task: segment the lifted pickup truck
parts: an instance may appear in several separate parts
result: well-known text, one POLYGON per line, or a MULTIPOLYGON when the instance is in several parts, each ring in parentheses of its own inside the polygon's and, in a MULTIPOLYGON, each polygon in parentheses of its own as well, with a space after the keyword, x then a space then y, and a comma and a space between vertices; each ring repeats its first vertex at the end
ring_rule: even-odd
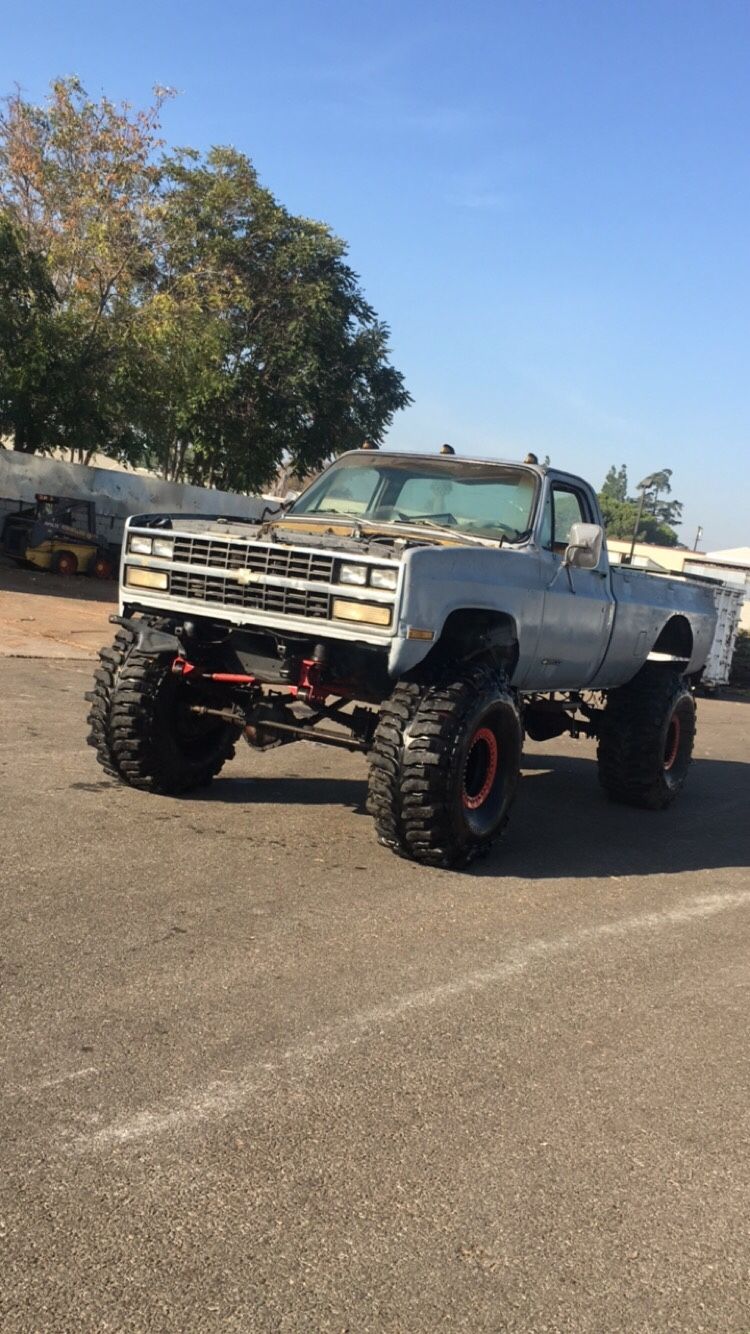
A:
POLYGON ((695 692, 712 638, 716 615, 710 590, 700 584, 609 566, 596 494, 582 479, 544 466, 363 450, 339 457, 288 509, 262 521, 153 515, 130 518, 123 547, 120 612, 113 646, 102 650, 90 699, 90 741, 108 775, 136 787, 160 793, 182 793, 212 780, 242 737, 259 749, 306 739, 366 752, 369 758, 368 804, 380 842, 407 858, 444 867, 465 866, 503 831, 517 786, 524 732, 537 741, 569 733, 597 738, 600 782, 614 800, 651 808, 666 807, 684 785, 695 734, 695 692))

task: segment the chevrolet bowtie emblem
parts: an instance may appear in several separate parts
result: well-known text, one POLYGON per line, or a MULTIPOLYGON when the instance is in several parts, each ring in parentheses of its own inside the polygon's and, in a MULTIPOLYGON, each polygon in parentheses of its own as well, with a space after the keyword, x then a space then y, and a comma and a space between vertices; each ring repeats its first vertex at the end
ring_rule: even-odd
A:
POLYGON ((248 569, 241 569, 237 574, 237 580, 240 584, 244 585, 261 582, 263 576, 260 572, 248 569))

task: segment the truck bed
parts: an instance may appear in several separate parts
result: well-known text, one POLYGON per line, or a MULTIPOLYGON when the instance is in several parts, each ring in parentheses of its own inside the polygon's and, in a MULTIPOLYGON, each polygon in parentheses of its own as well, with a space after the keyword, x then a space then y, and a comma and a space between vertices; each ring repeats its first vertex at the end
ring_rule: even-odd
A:
MULTIPOLYGON (((682 618, 690 629, 686 642, 691 646, 686 665, 686 672, 697 671, 706 659, 713 638, 716 616, 713 592, 706 584, 682 575, 666 574, 615 565, 610 567, 613 593, 616 605, 613 630, 608 650, 601 668, 591 684, 592 688, 616 686, 632 678, 634 659, 644 658, 655 641, 665 620, 665 613, 682 618)), ((668 639, 665 651, 679 647, 679 639, 668 639)), ((673 656, 685 656, 678 651, 673 656)))

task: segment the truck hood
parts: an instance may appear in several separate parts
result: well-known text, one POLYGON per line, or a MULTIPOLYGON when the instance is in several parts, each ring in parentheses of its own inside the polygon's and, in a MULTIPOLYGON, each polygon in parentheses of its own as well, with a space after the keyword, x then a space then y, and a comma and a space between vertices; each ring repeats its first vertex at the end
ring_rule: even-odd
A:
MULTIPOLYGON (((172 529, 190 534, 236 540, 271 542, 286 546, 318 547, 352 554, 381 555, 389 559, 401 559, 407 550, 418 548, 476 548, 479 544, 461 535, 444 534, 405 524, 375 524, 363 522, 315 519, 269 518, 262 522, 240 520, 218 516, 152 515, 131 519, 132 527, 157 527, 168 532, 172 529)), ((498 543, 481 543, 497 551, 498 543)))
POLYGON ((406 550, 417 547, 464 546, 473 545, 468 541, 462 541, 460 534, 455 537, 426 531, 404 524, 382 524, 343 522, 306 519, 282 521, 270 524, 268 535, 285 544, 319 545, 326 548, 344 550, 348 553, 360 551, 367 554, 387 554, 393 558, 400 558, 406 550))

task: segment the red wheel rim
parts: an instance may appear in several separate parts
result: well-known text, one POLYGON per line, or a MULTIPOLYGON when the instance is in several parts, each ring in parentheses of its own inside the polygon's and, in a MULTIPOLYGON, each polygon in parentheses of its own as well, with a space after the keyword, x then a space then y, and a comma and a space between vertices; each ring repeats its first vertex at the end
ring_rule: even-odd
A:
POLYGON ((464 770, 462 799, 465 809, 477 810, 485 803, 493 787, 498 769, 498 743, 494 732, 488 728, 479 728, 474 734, 468 751, 464 770))
POLYGON ((62 575, 68 577, 73 576, 76 571, 76 565, 71 557, 64 555, 60 557, 57 568, 57 572, 62 575))
POLYGON ((671 770, 677 758, 680 746, 681 730, 681 725, 679 717, 675 712, 670 720, 665 746, 664 769, 667 772, 671 770))

